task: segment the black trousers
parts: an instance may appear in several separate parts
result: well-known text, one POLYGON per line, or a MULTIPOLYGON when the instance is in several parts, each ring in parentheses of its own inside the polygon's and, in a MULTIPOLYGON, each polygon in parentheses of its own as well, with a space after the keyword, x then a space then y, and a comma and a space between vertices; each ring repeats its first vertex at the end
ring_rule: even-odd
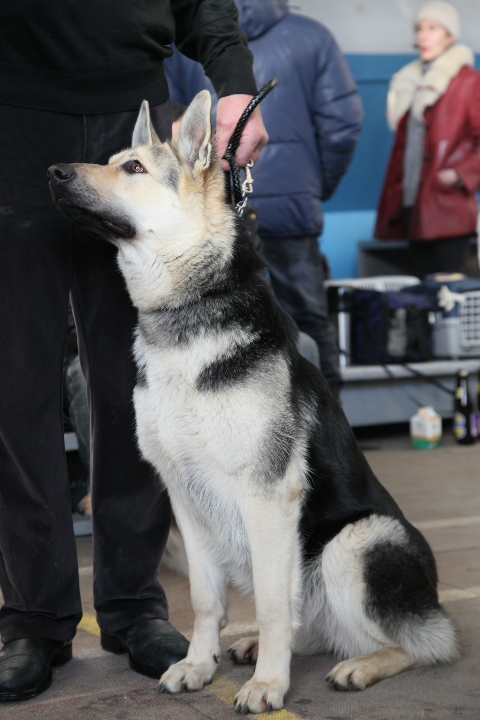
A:
POLYGON ((428 274, 443 272, 451 273, 458 272, 464 272, 467 260, 469 242, 470 238, 463 236, 461 237, 446 238, 430 241, 410 241, 410 247, 412 248, 413 264, 413 270, 415 275, 420 278, 424 278, 428 274))
MULTIPOLYGON (((63 439, 62 364, 70 290, 77 324, 81 363, 88 382, 91 425, 95 608, 102 629, 116 631, 142 618, 167 618, 167 599, 155 577, 168 534, 171 513, 168 497, 159 491, 152 468, 140 459, 135 440, 132 396, 136 371, 130 350, 137 317, 116 264, 116 249, 109 243, 93 239, 68 223, 52 205, 45 173, 50 164, 61 162, 105 163, 112 154, 130 145, 137 111, 95 116, 78 116, 0 105, 0 316, 0 584, 5 602, 0 611, 0 630, 3 642, 29 636, 71 640, 81 615, 76 548, 74 540, 63 439)), ((168 102, 153 109, 152 114, 158 135, 164 140, 171 135, 171 108, 168 102)))
MULTIPOLYGON (((466 266, 470 236, 458 236, 426 241, 410 241, 410 247, 412 251, 412 272, 422 280, 426 275, 440 272, 452 273, 459 272, 464 272, 466 266)), ((404 235, 408 239, 413 207, 403 207, 402 220, 404 235)))
POLYGON ((337 334, 335 328, 329 319, 327 301, 324 285, 324 270, 316 236, 290 238, 262 238, 263 246, 263 254, 268 264, 271 279, 275 294, 279 303, 295 320, 300 330, 314 339, 318 346, 320 355, 320 369, 330 385, 337 388, 341 382, 337 334))

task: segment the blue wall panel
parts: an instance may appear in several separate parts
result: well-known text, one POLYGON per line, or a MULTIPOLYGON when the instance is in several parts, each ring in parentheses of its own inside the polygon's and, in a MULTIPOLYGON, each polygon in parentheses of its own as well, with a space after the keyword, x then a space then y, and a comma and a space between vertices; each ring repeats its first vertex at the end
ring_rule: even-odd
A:
POLYGON ((368 239, 372 237, 376 215, 376 210, 360 210, 358 211, 349 211, 329 212, 325 214, 324 232, 320 240, 321 250, 328 257, 332 277, 336 278, 357 277, 357 240, 368 239))
POLYGON ((325 204, 325 212, 344 210, 363 210, 376 208, 393 139, 393 133, 388 129, 385 112, 388 87, 392 74, 416 57, 412 55, 350 55, 346 56, 359 89, 365 112, 365 120, 353 161, 333 198, 325 204))

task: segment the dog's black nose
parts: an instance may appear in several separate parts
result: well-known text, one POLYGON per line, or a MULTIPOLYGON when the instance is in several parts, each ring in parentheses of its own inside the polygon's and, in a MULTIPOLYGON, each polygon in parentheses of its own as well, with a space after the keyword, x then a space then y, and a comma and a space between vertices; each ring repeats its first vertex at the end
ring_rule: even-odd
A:
POLYGON ((48 170, 47 175, 50 183, 57 184, 70 181, 76 176, 76 171, 71 165, 65 164, 59 164, 51 166, 48 170))

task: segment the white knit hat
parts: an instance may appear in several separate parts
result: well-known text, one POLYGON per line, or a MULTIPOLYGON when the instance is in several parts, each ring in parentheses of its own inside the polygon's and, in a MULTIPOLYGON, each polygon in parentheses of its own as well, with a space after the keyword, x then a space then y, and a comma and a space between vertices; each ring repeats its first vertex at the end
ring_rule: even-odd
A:
POLYGON ((418 12, 416 18, 416 22, 423 20, 433 20, 444 26, 449 33, 457 40, 460 35, 460 18, 456 9, 449 3, 442 0, 435 0, 423 6, 418 12))

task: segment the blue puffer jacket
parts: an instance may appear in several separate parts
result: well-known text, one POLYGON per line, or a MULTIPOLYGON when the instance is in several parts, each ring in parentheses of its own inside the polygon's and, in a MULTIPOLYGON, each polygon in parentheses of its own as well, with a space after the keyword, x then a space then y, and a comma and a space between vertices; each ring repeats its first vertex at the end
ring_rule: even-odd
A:
MULTIPOLYGON (((311 19, 289 12, 287 0, 236 0, 240 13, 240 23, 248 38, 254 57, 254 73, 259 88, 274 75, 280 83, 262 103, 262 112, 270 139, 253 171, 254 183, 253 206, 258 209, 260 234, 264 237, 295 237, 322 233, 323 220, 320 200, 326 200, 332 195, 351 160, 361 126, 363 112, 357 89, 347 64, 334 39, 327 28, 311 19)), ((177 53, 164 62, 172 100, 187 105, 196 93, 205 88, 214 92, 200 65, 177 53)))

